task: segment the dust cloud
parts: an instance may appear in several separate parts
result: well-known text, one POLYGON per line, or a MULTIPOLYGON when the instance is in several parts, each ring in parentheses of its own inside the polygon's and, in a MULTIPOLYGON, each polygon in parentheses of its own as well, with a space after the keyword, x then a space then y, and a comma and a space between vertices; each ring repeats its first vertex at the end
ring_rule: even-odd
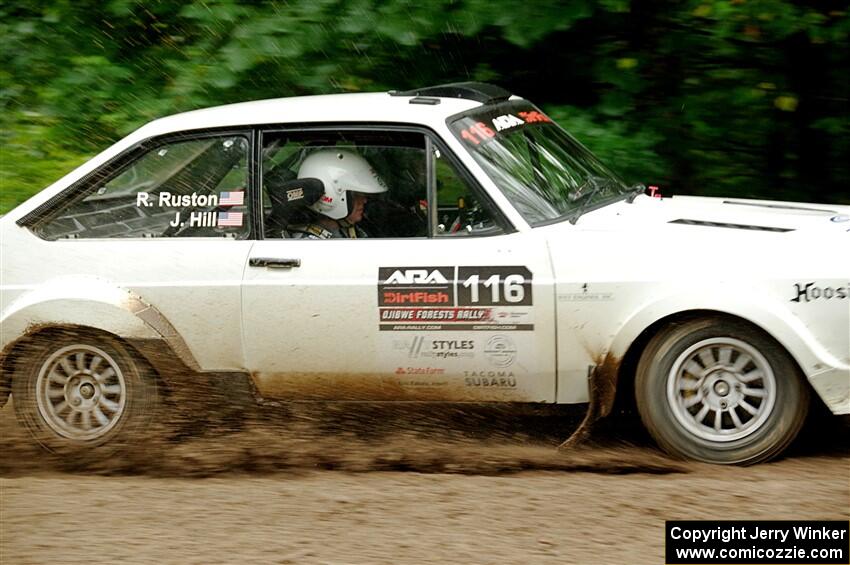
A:
POLYGON ((171 411, 171 422, 160 424, 146 440, 121 453, 83 458, 44 453, 15 422, 10 405, 0 411, 0 555, 2 563, 155 563, 202 564, 243 562, 316 564, 571 563, 663 563, 665 519, 850 519, 850 427, 832 418, 809 430, 782 460, 746 468, 716 466, 672 460, 656 449, 633 419, 610 420, 594 429, 589 442, 560 453, 554 447, 578 425, 581 415, 560 411, 515 413, 511 408, 300 404, 221 414, 171 411))
POLYGON ((295 403, 247 410, 239 417, 215 418, 196 413, 173 413, 166 425, 155 422, 143 440, 117 453, 103 450, 84 457, 48 453, 36 445, 16 423, 10 406, 0 412, 0 447, 5 455, 0 462, 0 474, 13 475, 50 471, 185 477, 241 473, 300 473, 312 470, 338 470, 352 472, 389 471, 493 475, 532 470, 563 471, 585 471, 614 474, 633 473, 673 473, 686 471, 687 465, 644 445, 647 441, 639 432, 627 431, 624 437, 613 437, 615 432, 602 426, 601 438, 561 452, 555 447, 578 426, 582 411, 561 409, 517 412, 516 407, 471 405, 441 406, 413 403, 390 405, 378 403, 295 403))

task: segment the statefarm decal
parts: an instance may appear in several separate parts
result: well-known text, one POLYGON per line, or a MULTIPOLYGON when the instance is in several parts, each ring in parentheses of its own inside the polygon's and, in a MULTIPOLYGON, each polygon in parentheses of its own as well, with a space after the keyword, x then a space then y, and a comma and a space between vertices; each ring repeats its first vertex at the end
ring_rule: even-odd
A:
POLYGON ((525 266, 444 267, 380 267, 378 275, 378 298, 380 327, 381 331, 482 330, 534 330, 531 322, 532 290, 532 274, 525 266))
POLYGON ((178 209, 174 214, 174 218, 169 221, 169 225, 174 228, 185 227, 188 223, 188 227, 239 227, 243 225, 244 216, 243 212, 225 211, 203 211, 198 209, 207 208, 236 207, 245 205, 245 190, 234 190, 221 192, 217 194, 176 194, 165 191, 154 193, 141 191, 136 194, 136 207, 183 208, 189 208, 188 216, 184 216, 184 211, 178 209))

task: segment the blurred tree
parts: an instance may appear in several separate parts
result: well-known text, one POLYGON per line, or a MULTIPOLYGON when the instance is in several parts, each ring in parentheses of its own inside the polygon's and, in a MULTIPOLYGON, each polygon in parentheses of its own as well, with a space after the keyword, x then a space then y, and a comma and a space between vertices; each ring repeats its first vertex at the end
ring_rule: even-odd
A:
POLYGON ((396 0, 294 0, 282 3, 251 0, 54 0, 50 1, 6 0, 0 7, 0 210, 5 211, 121 136, 153 118, 183 110, 243 100, 320 93, 404 88, 461 80, 482 80, 498 83, 538 103, 628 179, 663 185, 668 193, 719 194, 780 199, 850 202, 850 53, 847 3, 835 0, 683 0, 674 3, 649 0, 546 0, 521 5, 503 0, 473 0, 418 3, 396 0))

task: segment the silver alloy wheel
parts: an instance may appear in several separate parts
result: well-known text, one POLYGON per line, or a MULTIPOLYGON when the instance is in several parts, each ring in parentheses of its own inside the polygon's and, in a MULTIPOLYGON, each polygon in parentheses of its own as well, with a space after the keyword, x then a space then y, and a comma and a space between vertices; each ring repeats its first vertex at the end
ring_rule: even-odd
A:
POLYGON ((714 442, 730 442, 752 434, 763 425, 772 411, 776 401, 776 381, 772 368, 763 355, 747 343, 730 337, 704 339, 686 349, 674 362, 667 376, 667 398, 676 420, 690 432, 702 439, 714 442))
POLYGON ((76 441, 89 441, 101 437, 116 426, 124 412, 127 394, 125 378, 118 364, 111 356, 99 348, 82 344, 75 344, 58 349, 43 363, 36 381, 36 396, 39 413, 51 429, 62 436, 76 441))

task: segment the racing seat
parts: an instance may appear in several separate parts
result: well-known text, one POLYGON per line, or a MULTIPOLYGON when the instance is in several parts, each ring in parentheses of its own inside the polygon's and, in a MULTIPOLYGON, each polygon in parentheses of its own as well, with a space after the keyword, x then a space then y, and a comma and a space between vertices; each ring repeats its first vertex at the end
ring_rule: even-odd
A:
POLYGON ((296 224, 303 223, 308 216, 307 207, 315 203, 324 193, 324 186, 321 180, 314 178, 297 179, 292 171, 286 170, 285 173, 266 177, 266 191, 271 203, 271 211, 265 225, 265 233, 267 238, 288 238, 287 227, 296 224))

